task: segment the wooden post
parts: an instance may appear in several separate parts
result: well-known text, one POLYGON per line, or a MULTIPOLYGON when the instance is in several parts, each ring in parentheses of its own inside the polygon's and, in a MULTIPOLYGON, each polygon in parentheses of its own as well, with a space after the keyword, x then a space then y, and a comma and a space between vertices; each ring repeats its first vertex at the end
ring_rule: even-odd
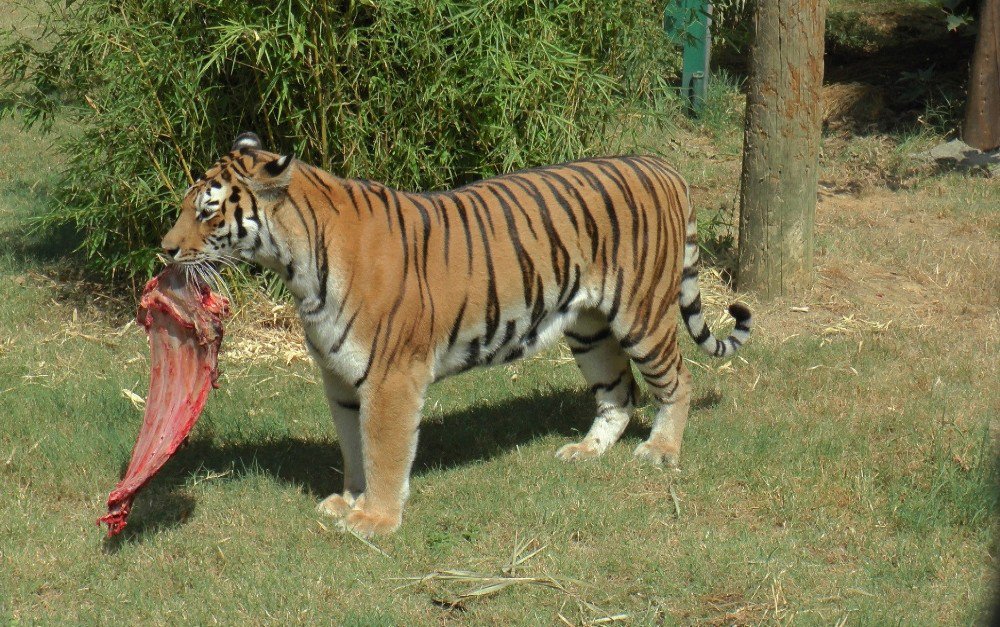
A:
POLYGON ((984 151, 988 151, 1000 147, 1000 0, 983 0, 978 25, 979 29, 971 67, 968 99, 963 127, 963 140, 969 145, 984 151))
POLYGON ((821 100, 826 0, 758 0, 755 12, 756 35, 751 55, 751 69, 748 88, 744 151, 740 198, 741 202, 737 286, 742 290, 753 290, 766 298, 787 293, 794 288, 807 285, 812 280, 813 230, 817 188, 822 113, 821 100))

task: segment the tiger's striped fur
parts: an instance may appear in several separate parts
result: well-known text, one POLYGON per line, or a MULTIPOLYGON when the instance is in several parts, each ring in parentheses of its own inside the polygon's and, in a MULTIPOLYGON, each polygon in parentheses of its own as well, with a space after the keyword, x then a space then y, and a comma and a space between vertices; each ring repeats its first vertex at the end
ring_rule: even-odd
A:
POLYGON ((597 401, 597 417, 585 438, 556 452, 565 461, 599 456, 620 437, 635 406, 638 390, 629 364, 634 362, 659 407, 650 438, 636 449, 637 457, 676 466, 690 403, 690 376, 678 351, 677 314, 700 347, 713 356, 731 356, 750 335, 750 312, 739 303, 729 307, 737 326, 726 340, 716 340, 704 322, 697 278, 696 224, 686 183, 674 169, 656 157, 597 158, 512 173, 444 192, 404 193, 375 182, 342 179, 294 159, 264 151, 257 136, 244 133, 226 156, 187 192, 178 221, 162 241, 173 262, 195 264, 236 257, 270 268, 281 276, 295 300, 310 353, 320 369, 345 460, 344 491, 325 500, 320 507, 363 534, 395 530, 400 524, 425 390, 432 381, 475 366, 508 362, 538 350, 564 335, 597 401))

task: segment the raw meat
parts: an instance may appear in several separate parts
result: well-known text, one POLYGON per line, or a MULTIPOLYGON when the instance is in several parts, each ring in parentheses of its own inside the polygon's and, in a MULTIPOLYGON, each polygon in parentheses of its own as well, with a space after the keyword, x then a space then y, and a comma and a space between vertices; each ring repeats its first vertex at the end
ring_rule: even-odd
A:
POLYGON ((222 319, 229 315, 229 303, 225 298, 212 292, 208 285, 180 266, 170 265, 145 285, 136 320, 147 329, 151 353, 150 383, 143 422, 125 475, 108 497, 108 514, 97 520, 108 525, 108 537, 116 535, 124 528, 136 493, 143 488, 184 442, 202 411, 210 389, 218 386, 217 356, 223 335, 222 319))

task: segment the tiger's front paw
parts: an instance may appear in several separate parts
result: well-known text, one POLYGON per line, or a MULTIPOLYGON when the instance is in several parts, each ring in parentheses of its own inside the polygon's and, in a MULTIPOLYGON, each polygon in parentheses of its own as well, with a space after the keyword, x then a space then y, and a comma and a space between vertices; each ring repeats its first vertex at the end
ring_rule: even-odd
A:
POLYGON ((679 469, 679 463, 680 453, 679 448, 675 445, 660 442, 646 441, 639 445, 634 452, 634 457, 640 460, 654 464, 663 467, 675 470, 679 469))
POLYGON ((356 505, 356 500, 349 492, 344 494, 332 494, 322 501, 317 506, 317 511, 335 518, 342 518, 348 514, 356 505))
POLYGON ((365 538, 369 538, 375 535, 386 534, 393 532, 398 529, 401 524, 401 514, 391 515, 356 508, 350 511, 341 522, 342 526, 348 530, 352 531, 365 538))
POLYGON ((562 447, 556 452, 556 457, 563 461, 581 461, 593 459, 599 456, 602 451, 593 443, 585 440, 578 443, 569 444, 562 447))

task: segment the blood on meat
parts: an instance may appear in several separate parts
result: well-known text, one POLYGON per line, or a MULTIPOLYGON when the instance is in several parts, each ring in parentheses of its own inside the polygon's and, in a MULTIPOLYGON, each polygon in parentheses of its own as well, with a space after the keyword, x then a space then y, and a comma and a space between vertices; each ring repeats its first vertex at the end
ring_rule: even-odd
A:
POLYGON ((109 538, 124 529, 136 493, 144 487, 184 442, 201 413, 210 390, 218 385, 217 357, 223 334, 222 320, 229 315, 229 302, 212 291, 209 286, 180 266, 171 265, 148 282, 144 289, 136 319, 147 331, 151 354, 150 383, 143 420, 126 473, 108 498, 108 513, 97 521, 107 524, 109 538))

